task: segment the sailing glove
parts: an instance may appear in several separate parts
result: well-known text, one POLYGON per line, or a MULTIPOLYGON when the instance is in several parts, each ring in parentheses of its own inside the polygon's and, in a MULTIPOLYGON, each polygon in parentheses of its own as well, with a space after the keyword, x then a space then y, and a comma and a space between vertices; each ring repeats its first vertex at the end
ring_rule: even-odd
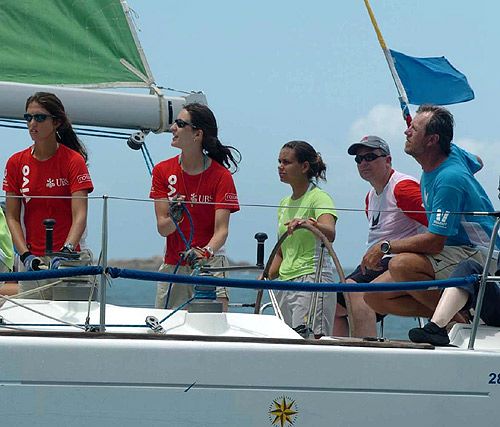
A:
POLYGON ((40 271, 41 269, 40 267, 45 265, 42 259, 34 255, 30 252, 28 251, 21 255, 20 258, 24 265, 26 269, 26 271, 40 271))
POLYGON ((59 268, 62 261, 66 261, 68 259, 64 257, 53 257, 52 259, 51 257, 49 268, 50 270, 54 270, 59 268))
POLYGON ((182 218, 184 207, 178 200, 177 196, 176 196, 170 201, 169 208, 169 214, 172 219, 175 223, 179 223, 182 218))

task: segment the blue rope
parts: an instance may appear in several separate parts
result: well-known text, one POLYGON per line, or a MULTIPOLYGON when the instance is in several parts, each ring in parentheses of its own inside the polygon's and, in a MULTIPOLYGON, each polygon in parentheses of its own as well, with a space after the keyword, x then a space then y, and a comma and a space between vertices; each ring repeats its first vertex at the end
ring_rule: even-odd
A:
POLYGON ((186 251, 192 248, 191 247, 191 246, 194 234, 194 225, 192 217, 189 211, 185 205, 186 204, 181 202, 181 207, 184 212, 185 212, 189 222, 190 228, 189 240, 188 238, 187 240, 184 234, 180 228, 179 224, 171 215, 171 218, 175 226, 177 231, 186 247, 186 251))
POLYGON ((183 308, 195 299, 195 297, 192 297, 186 301, 174 310, 160 321, 159 322, 160 324, 172 316, 177 312, 183 308))
POLYGON ((359 292, 382 291, 417 290, 436 289, 469 285, 479 282, 480 275, 471 275, 461 278, 413 282, 379 283, 354 284, 336 283, 308 283, 288 281, 269 281, 234 279, 224 279, 215 277, 178 275, 155 272, 147 272, 139 270, 123 269, 108 267, 106 271, 111 277, 115 278, 119 277, 133 279, 149 281, 172 282, 186 284, 199 284, 221 286, 250 289, 265 289, 299 291, 322 292, 359 292))
MULTIPOLYGON (((178 232, 186 247, 187 252, 191 247, 192 242, 194 233, 194 224, 190 213, 185 204, 180 204, 187 217, 190 225, 190 231, 189 238, 187 241, 184 234, 180 228, 177 221, 172 217, 171 217, 174 224, 178 232)), ((172 282, 170 282, 167 293, 164 308, 168 308, 168 303, 170 298, 172 286, 172 282)), ((184 258, 181 256, 178 261, 172 273, 175 276, 184 258)))
POLYGON ((20 281, 39 280, 55 278, 60 278, 87 275, 98 275, 103 273, 104 271, 102 266, 86 266, 84 267, 74 267, 49 270, 22 272, 0 273, 0 281, 20 281))

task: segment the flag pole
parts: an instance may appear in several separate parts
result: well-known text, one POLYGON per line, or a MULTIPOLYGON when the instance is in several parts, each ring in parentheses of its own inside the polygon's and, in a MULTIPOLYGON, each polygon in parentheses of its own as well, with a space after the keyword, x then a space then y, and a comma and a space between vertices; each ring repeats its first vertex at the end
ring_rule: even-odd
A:
POLYGON ((369 15, 372 24, 377 36, 380 45, 385 57, 398 92, 398 96, 404 120, 408 126, 410 125, 412 120, 408 105, 409 103, 407 95, 399 76, 395 67, 394 60, 388 48, 387 47, 380 30, 371 7, 368 0, 364 0, 365 5, 369 15))

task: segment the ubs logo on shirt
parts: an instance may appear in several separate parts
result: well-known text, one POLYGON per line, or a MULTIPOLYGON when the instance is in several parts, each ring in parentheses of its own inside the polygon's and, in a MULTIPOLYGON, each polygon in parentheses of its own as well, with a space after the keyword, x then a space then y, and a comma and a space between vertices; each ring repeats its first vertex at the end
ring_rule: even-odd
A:
POLYGON ((54 179, 52 178, 48 178, 46 183, 46 187, 49 188, 57 187, 61 187, 69 185, 69 183, 68 179, 64 178, 58 178, 54 179))

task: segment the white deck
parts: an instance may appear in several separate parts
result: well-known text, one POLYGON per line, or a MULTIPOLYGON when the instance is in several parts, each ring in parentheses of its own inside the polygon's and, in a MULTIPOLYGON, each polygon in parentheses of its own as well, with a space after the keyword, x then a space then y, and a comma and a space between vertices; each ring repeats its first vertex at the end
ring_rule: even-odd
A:
MULTIPOLYGON (((284 338, 301 339, 300 335, 295 332, 275 316, 234 313, 189 313, 184 310, 180 310, 162 324, 168 334, 268 338, 284 338)), ((171 310, 148 308, 138 308, 124 307, 106 304, 106 324, 115 325, 106 328, 106 332, 121 333, 153 333, 145 323, 146 316, 155 316, 159 321, 169 314, 171 310), (145 325, 142 328, 127 325, 145 325)), ((7 301, 0 309, 0 314, 6 324, 16 324, 16 328, 31 330, 39 330, 78 331, 78 328, 64 325, 47 327, 46 325, 58 325, 55 321, 7 301), (30 326, 19 326, 25 324, 30 326)), ((15 300, 29 308, 71 323, 83 325, 87 316, 88 303, 81 301, 59 301, 25 300, 15 300)), ((100 304, 92 301, 90 312, 90 324, 99 325, 100 304)))

